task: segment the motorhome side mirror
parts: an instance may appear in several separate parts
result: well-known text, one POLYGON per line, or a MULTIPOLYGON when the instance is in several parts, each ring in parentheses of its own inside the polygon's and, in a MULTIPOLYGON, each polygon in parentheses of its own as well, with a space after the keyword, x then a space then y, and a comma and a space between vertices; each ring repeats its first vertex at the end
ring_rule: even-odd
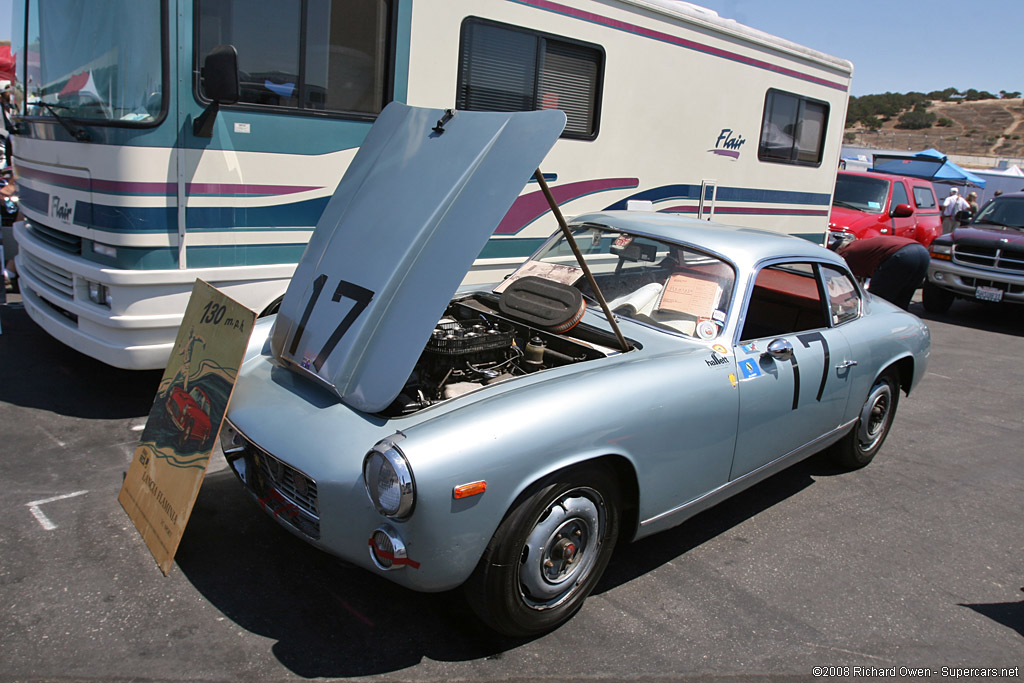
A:
POLYGON ((892 216, 894 217, 903 218, 912 216, 914 213, 914 209, 908 204, 897 204, 892 211, 892 216))
POLYGON ((212 101, 200 116, 193 121, 193 134, 197 137, 212 138, 214 121, 221 104, 233 104, 239 101, 239 84, 236 48, 231 45, 222 45, 214 48, 204 59, 200 74, 200 88, 203 94, 212 101))
POLYGON ((232 104, 237 103, 239 96, 239 82, 237 60, 237 51, 233 45, 221 45, 212 49, 204 59, 200 74, 202 92, 208 99, 221 104, 232 104))

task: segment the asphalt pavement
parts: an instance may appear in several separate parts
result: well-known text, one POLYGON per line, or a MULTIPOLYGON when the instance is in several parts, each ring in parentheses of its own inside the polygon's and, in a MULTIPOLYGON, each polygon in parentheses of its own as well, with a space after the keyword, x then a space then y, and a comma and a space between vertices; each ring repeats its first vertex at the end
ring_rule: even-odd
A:
MULTIPOLYGON (((467 611, 458 592, 435 595, 416 594, 315 551, 277 526, 249 499, 219 456, 210 467, 169 577, 164 577, 116 499, 162 373, 113 370, 53 340, 31 322, 15 296, 0 306, 0 618, 0 681, 281 681, 362 677, 386 680, 771 680, 910 677, 925 668, 934 679, 958 672, 980 678, 983 667, 1019 680, 1024 663, 1024 424, 1024 311, 957 301, 947 316, 926 316, 919 303, 910 309, 927 320, 934 341, 928 373, 915 393, 901 400, 893 431, 876 461, 862 471, 839 472, 817 455, 673 529, 617 550, 604 578, 579 615, 554 633, 524 641, 489 634, 467 611)), ((614 399, 591 398, 594 410, 614 410, 614 399)))

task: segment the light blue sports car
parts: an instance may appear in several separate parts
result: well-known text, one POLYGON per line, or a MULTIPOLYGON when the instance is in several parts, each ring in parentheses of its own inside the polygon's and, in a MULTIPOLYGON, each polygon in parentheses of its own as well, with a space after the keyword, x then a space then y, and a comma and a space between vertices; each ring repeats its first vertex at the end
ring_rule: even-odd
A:
POLYGON ((286 528, 313 545, 416 591, 444 591, 464 584, 470 605, 492 628, 522 636, 552 629, 574 615, 598 581, 616 545, 662 531, 828 446, 842 464, 855 469, 874 459, 893 423, 900 392, 909 393, 925 373, 930 333, 918 318, 864 292, 838 255, 801 239, 650 212, 611 212, 577 216, 504 282, 483 288, 458 286, 476 256, 558 136, 566 120, 560 111, 513 113, 444 112, 391 104, 381 114, 337 189, 295 273, 277 317, 258 324, 221 433, 224 455, 257 502, 286 528))

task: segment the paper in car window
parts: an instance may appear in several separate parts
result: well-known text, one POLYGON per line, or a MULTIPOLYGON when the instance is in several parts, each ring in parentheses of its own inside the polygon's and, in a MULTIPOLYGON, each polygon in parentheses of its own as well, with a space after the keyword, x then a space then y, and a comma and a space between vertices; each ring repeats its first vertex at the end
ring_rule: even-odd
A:
POLYGON ((877 202, 868 202, 868 208, 877 210, 881 208, 881 204, 877 202))
POLYGON ((711 318, 718 306, 722 293, 722 289, 716 282, 699 278, 685 273, 676 273, 671 275, 665 285, 657 311, 675 313, 702 318, 711 318))
POLYGON ((493 293, 501 293, 513 282, 523 277, 533 276, 567 285, 573 285, 583 276, 583 270, 577 266, 573 266, 535 261, 527 261, 516 271, 500 283, 493 289, 493 293))

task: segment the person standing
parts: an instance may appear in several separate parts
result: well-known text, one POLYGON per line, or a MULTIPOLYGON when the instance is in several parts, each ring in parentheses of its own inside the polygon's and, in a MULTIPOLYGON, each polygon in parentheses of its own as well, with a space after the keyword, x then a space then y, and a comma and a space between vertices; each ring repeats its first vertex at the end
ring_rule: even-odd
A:
POLYGON ((945 234, 950 232, 960 224, 956 214, 969 209, 968 203, 960 196, 957 187, 950 188, 950 194, 944 201, 942 205, 942 232, 945 234))
POLYGON ((844 258, 855 276, 862 279, 871 279, 867 290, 906 311, 915 292, 924 282, 930 261, 929 250, 916 241, 900 236, 880 235, 875 237, 854 240, 838 247, 835 251, 844 258))
POLYGON ((972 191, 968 193, 966 200, 968 204, 969 215, 966 220, 960 219, 960 225, 965 225, 974 219, 979 210, 978 196, 976 192, 972 191))

